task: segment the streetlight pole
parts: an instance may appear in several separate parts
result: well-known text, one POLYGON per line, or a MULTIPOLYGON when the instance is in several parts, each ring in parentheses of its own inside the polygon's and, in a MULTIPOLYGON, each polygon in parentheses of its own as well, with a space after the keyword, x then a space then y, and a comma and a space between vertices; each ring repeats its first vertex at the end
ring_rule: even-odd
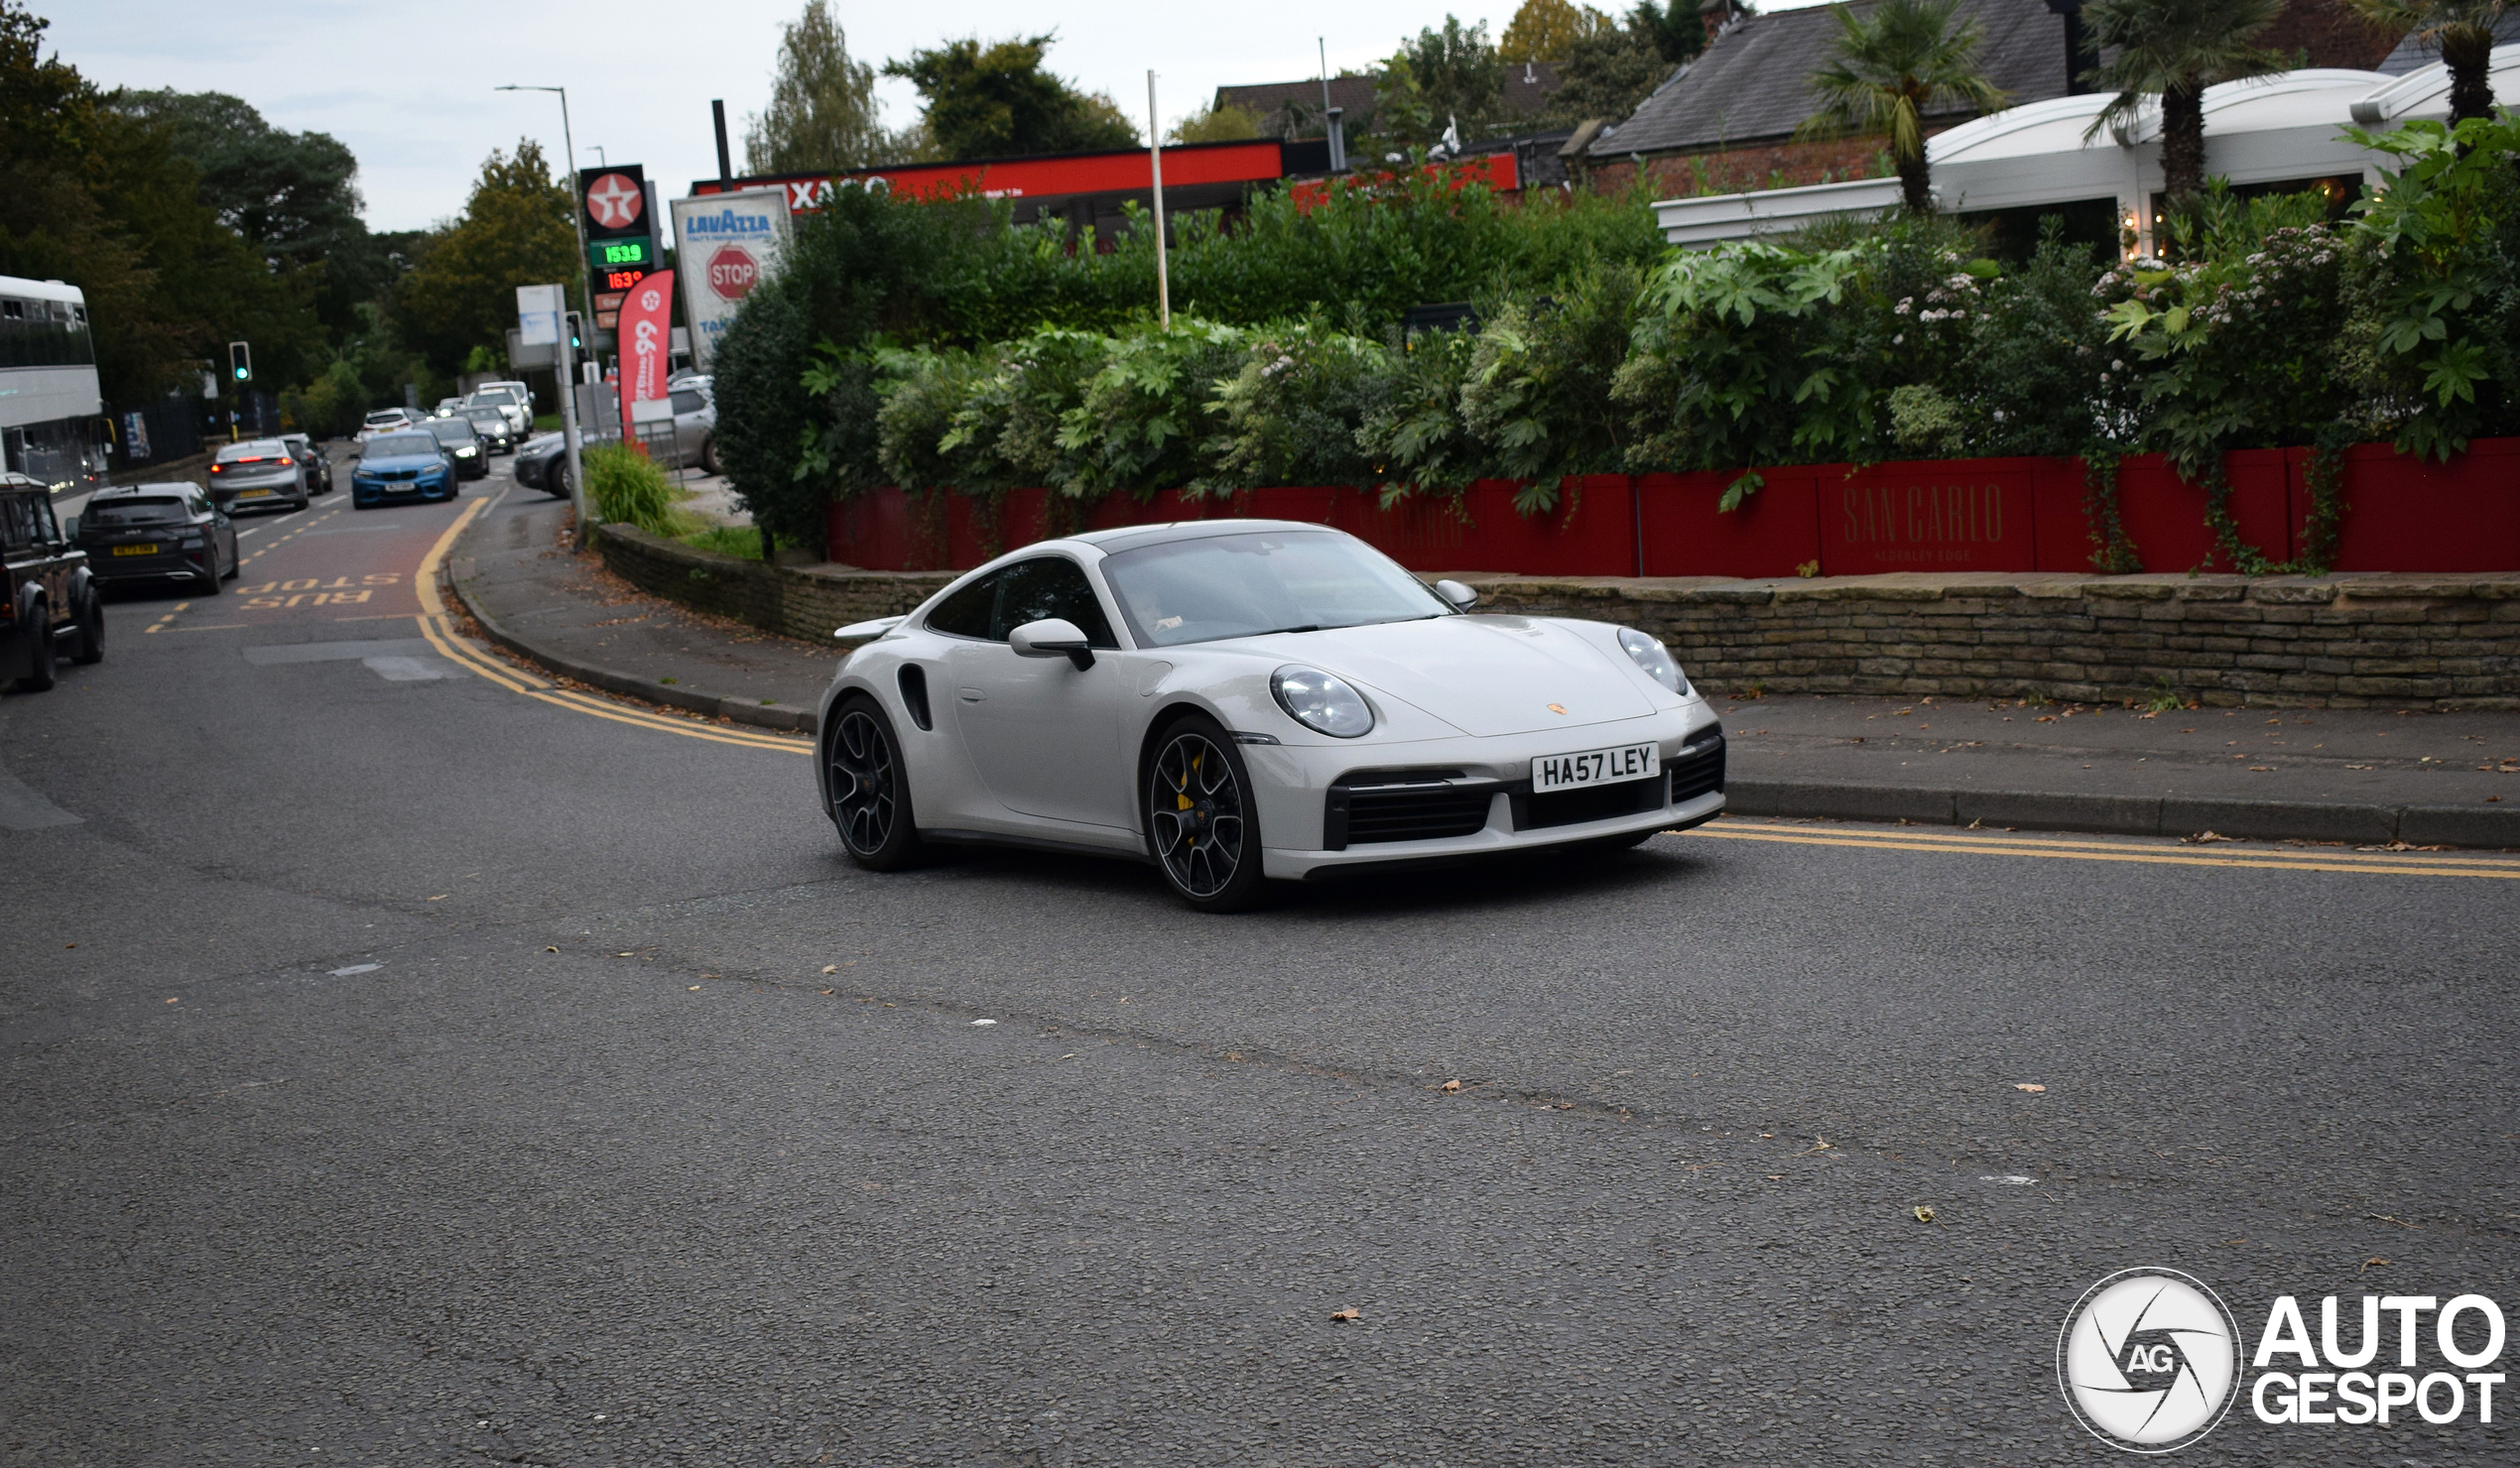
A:
POLYGON ((1157 259, 1160 322, 1164 329, 1169 330, 1170 317, 1163 179, 1162 173, 1160 115, 1157 104, 1156 72, 1151 69, 1147 72, 1150 122, 1150 153, 1157 259))
MULTIPOLYGON (((567 349, 565 319, 559 355, 563 368, 561 387, 565 445, 571 499, 578 529, 577 540, 580 549, 592 543, 581 461, 581 436, 576 420, 573 358, 567 349)), ((568 189, 571 197, 571 217, 577 245, 575 275, 581 293, 581 323, 590 334, 596 328, 587 280, 591 265, 588 255, 583 213, 565 87, 509 84, 494 89, 505 91, 544 91, 559 94, 563 114, 568 189)))

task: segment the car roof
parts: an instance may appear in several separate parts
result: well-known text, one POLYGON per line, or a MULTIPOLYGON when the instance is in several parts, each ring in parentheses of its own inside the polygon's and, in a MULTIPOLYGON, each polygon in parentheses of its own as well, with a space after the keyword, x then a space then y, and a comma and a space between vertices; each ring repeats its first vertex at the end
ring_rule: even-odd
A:
POLYGON ((1068 539, 1109 554, 1153 545, 1258 532, 1335 532, 1334 528, 1314 523, 1256 519, 1218 519, 1154 524, 1085 532, 1068 539))
POLYGON ((174 494, 202 493, 201 487, 190 482, 167 481, 105 487, 97 491, 89 497, 89 504, 100 500, 130 498, 152 494, 174 494))

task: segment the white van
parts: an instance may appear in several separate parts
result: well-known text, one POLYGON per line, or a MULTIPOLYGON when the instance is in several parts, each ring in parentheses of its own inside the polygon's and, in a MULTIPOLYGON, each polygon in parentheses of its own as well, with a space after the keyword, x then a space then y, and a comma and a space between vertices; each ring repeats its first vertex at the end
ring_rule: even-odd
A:
POLYGON ((533 417, 531 390, 522 382, 491 382, 477 387, 464 401, 464 407, 494 407, 508 423, 514 435, 520 440, 531 431, 533 417))

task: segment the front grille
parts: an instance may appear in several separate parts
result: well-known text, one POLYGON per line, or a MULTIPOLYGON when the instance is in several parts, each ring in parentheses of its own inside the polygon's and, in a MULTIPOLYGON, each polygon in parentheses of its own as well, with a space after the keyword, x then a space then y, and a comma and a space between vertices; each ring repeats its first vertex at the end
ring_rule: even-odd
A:
POLYGON ((1352 845, 1416 841, 1469 835, 1485 828, 1495 784, 1454 785, 1462 773, 1456 770, 1356 772, 1331 787, 1325 801, 1324 849, 1339 850, 1352 845))
POLYGON ((1532 829, 1568 825, 1644 812, 1662 808, 1662 785, 1651 778, 1517 797, 1516 829, 1532 829))
POLYGON ((1700 741, 1684 748, 1667 766, 1670 781, 1671 800, 1675 804, 1723 790, 1725 781, 1725 739, 1718 729, 1708 741, 1700 741))

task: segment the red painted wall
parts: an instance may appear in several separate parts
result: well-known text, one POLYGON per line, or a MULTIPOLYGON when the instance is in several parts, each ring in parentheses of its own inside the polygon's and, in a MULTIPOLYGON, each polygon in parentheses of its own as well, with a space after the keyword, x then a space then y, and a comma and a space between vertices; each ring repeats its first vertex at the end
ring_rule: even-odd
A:
MULTIPOLYGON (((2091 551, 2080 460, 2019 458, 1779 467, 1761 471, 1766 484, 1729 515, 1715 508, 1733 472, 1587 477, 1569 482, 1555 511, 1527 518, 1514 512, 1515 481, 1478 480, 1457 500, 1416 496, 1385 510, 1373 491, 1336 487, 1265 487, 1217 498, 1107 496, 1085 515, 1088 530, 1195 519, 1267 518, 1330 525, 1360 537, 1415 570, 1564 576, 1795 576, 1809 566, 1827 576, 1904 571, 2089 571, 2091 551)), ((2520 570, 2520 439, 2484 439, 2448 466, 2412 460, 2381 444, 2347 449, 2337 570, 2447 572, 2520 570)), ((878 570, 961 569, 1062 531, 1068 519, 1046 489, 1013 490, 990 502, 945 492, 913 496, 891 488, 831 505, 828 524, 833 559, 878 570)), ((2204 491, 2181 480, 2157 454, 2123 460, 2117 488, 2121 522, 2149 571, 2230 570, 2204 519, 2204 491)), ((2242 538, 2279 562, 2296 555, 2309 506, 2309 449, 2268 449, 2229 454, 2230 506, 2242 538)))

